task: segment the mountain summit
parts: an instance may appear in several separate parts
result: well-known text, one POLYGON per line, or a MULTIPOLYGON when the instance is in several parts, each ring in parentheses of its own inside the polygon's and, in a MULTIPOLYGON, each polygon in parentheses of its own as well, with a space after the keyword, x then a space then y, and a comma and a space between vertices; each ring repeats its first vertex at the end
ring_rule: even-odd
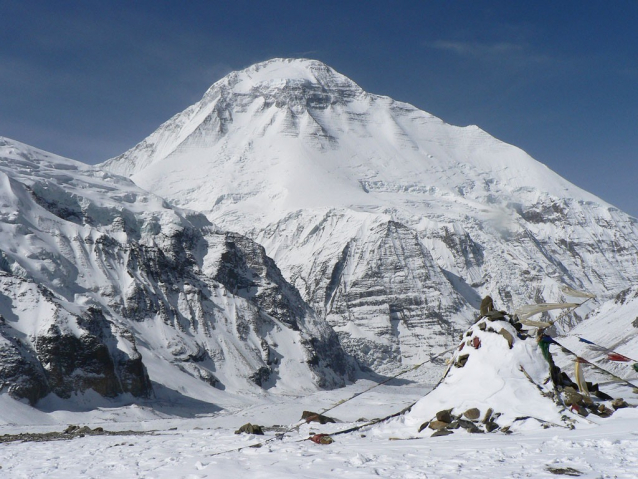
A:
MULTIPOLYGON (((411 105, 363 91, 357 84, 320 62, 302 59, 274 59, 225 76, 207 91, 201 101, 173 117, 131 150, 102 164, 103 169, 130 177, 138 184, 179 206, 197 210, 225 229, 237 231, 261 243, 302 297, 337 330, 342 344, 364 364, 383 372, 427 358, 429 353, 446 349, 474 318, 481 297, 489 294, 506 309, 560 297, 563 284, 593 292, 604 301, 638 280, 638 221, 569 182, 519 149, 498 140, 475 126, 457 128, 411 105)), ((582 318, 572 315, 560 317, 559 328, 565 330, 582 318)))
POLYGON ((408 193, 407 197, 423 196, 422 187, 437 189, 435 197, 451 193, 480 198, 499 192, 507 194, 525 188, 572 196, 584 200, 597 200, 558 176, 520 150, 495 139, 475 126, 461 128, 449 125, 437 118, 410 105, 365 92, 351 80, 322 63, 314 60, 274 59, 230 74, 213 85, 199 102, 171 119, 131 150, 105 163, 105 169, 128 176, 144 187, 173 198, 179 204, 208 212, 235 209, 244 216, 254 210, 246 205, 268 201, 270 210, 280 212, 305 206, 348 207, 386 207, 389 193, 408 193))

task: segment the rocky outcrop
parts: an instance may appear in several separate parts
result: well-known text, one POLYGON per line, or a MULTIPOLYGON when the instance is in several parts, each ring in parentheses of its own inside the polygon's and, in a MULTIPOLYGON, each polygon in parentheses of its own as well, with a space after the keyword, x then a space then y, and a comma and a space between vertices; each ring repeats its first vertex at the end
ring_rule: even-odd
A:
POLYGON ((56 302, 55 295, 45 288, 6 274, 0 274, 0 301, 4 306, 3 311, 10 319, 1 318, 0 330, 2 337, 0 348, 0 388, 16 398, 25 399, 34 404, 49 393, 53 393, 62 398, 92 390, 105 397, 112 397, 127 393, 140 398, 147 398, 153 395, 152 385, 133 338, 130 334, 119 334, 114 324, 105 317, 101 310, 95 307, 88 307, 81 316, 71 313, 56 302), (127 352, 117 347, 119 342, 128 343, 127 352), (33 322, 30 326, 38 326, 29 331, 25 323, 29 320, 33 322), (10 310, 4 308, 8 305, 14 305, 10 310), (37 313, 36 318, 29 313, 37 313))
POLYGON ((241 235, 222 232, 201 215, 170 208, 162 199, 142 191, 129 181, 88 166, 51 155, 5 139, 0 144, 0 245, 0 390, 33 403, 50 393, 65 398, 91 391, 109 399, 124 394, 139 398, 153 397, 153 382, 172 388, 175 377, 195 378, 214 388, 241 390, 278 387, 290 389, 340 386, 353 377, 356 364, 341 348, 335 331, 307 305, 260 246, 241 235), (149 375, 148 360, 155 364, 149 375))

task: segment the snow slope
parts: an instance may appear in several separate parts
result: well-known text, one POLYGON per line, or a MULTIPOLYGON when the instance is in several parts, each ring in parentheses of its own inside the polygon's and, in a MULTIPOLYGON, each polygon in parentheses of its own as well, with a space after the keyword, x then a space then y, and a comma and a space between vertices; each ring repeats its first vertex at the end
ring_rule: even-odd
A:
MULTIPOLYGON (((501 307, 512 310, 526 303, 559 300, 562 284, 595 293, 603 302, 638 280, 638 221, 567 181, 519 149, 495 139, 476 126, 455 127, 406 103, 365 92, 357 84, 317 60, 274 59, 228 75, 213 85, 199 102, 173 117, 131 150, 102 164, 104 169, 131 177, 139 185, 162 196, 175 205, 203 212, 215 223, 259 241, 308 303, 336 329, 344 346, 362 362, 378 371, 393 371, 403 363, 417 363, 427 352, 444 350, 472 319, 481 297, 490 293, 501 307)), ((559 321, 565 331, 581 318, 573 315, 559 321)))
MULTIPOLYGON (((0 445, 1 476, 20 478, 32 477, 63 478, 71 477, 108 478, 112 477, 203 478, 251 477, 260 478, 358 478, 379 477, 399 479, 428 479, 506 477, 524 477, 545 478, 567 477, 550 471, 570 468, 580 473, 581 478, 605 478, 634 479, 638 465, 638 409, 626 409, 619 411, 600 426, 580 427, 574 430, 558 428, 523 430, 510 435, 498 434, 455 434, 445 437, 418 435, 418 439, 398 440, 390 429, 380 435, 369 429, 335 437, 332 445, 319 445, 305 439, 310 433, 345 429, 360 418, 388 415, 419 397, 424 392, 404 387, 387 386, 376 394, 360 396, 354 405, 348 403, 335 410, 333 416, 345 422, 334 425, 308 425, 278 441, 274 440, 260 448, 246 447, 274 437, 275 431, 267 431, 266 436, 236 435, 233 431, 246 422, 267 425, 294 423, 304 409, 324 408, 363 389, 367 384, 358 384, 329 393, 317 393, 305 398, 284 398, 228 415, 199 415, 195 417, 153 418, 124 416, 125 411, 111 408, 78 415, 49 414, 49 426, 24 426, 18 402, 11 408, 13 424, 0 424, 0 434, 43 431, 63 431, 70 423, 114 431, 132 429, 138 431, 157 431, 151 435, 90 436, 64 441, 42 442, 15 442, 0 445)), ((8 405, 3 402, 0 413, 8 411, 8 405)))
POLYGON ((267 389, 284 392, 341 386, 353 375, 353 363, 340 347, 335 332, 304 303, 298 292, 283 279, 278 269, 260 246, 240 235, 219 230, 199 214, 170 208, 164 200, 137 187, 131 180, 0 137, 0 389, 34 404, 51 393, 65 399, 90 392, 109 398, 124 394, 145 399, 167 391, 214 403, 220 390, 260 395, 267 389))

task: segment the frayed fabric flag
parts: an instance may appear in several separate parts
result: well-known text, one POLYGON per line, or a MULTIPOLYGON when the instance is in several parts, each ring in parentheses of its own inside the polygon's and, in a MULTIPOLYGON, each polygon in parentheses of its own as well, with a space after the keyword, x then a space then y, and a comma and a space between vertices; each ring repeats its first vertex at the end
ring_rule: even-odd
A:
POLYGON ((585 395, 589 397, 590 395, 586 382, 582 368, 581 364, 588 362, 578 356, 575 362, 575 369, 574 371, 575 375, 576 383, 579 389, 580 393, 585 395))
POLYGON ((611 361, 622 362, 629 362, 632 360, 631 359, 625 356, 618 353, 608 353, 607 358, 607 359, 611 361))

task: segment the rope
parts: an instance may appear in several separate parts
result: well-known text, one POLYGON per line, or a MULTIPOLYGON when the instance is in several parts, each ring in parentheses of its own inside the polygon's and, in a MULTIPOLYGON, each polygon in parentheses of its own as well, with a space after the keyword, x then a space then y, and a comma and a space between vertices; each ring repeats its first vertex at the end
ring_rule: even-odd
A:
POLYGON ((588 364, 601 371, 630 386, 634 388, 638 388, 638 386, 625 379, 620 377, 598 365, 590 361, 586 360, 564 346, 551 337, 547 336, 550 340, 550 341, 558 346, 565 352, 577 358, 580 358, 588 364))
MULTIPOLYGON (((322 415, 351 400, 368 392, 373 389, 416 369, 447 353, 454 351, 458 347, 456 346, 435 355, 424 361, 378 383, 361 392, 355 394, 349 398, 338 402, 323 411, 318 415, 322 415)), ((308 421, 302 420, 290 427, 285 431, 263 441, 249 445, 213 453, 208 457, 212 457, 233 452, 238 452, 244 449, 251 448, 258 448, 276 440, 283 440, 285 435, 297 429, 308 421)), ((344 434, 356 431, 366 427, 380 423, 403 414, 408 411, 416 404, 418 400, 398 412, 381 419, 375 419, 364 424, 330 434, 330 436, 344 434)), ((303 442, 311 438, 306 438, 295 442, 303 442)), ((441 382, 447 373, 448 369, 437 385, 441 382)), ((436 387, 427 393, 424 397, 431 393, 436 387)))
POLYGON ((435 355, 426 360, 399 373, 394 376, 388 378, 383 381, 376 384, 361 392, 355 394, 349 398, 338 402, 332 406, 324 410, 318 414, 322 415, 351 400, 370 391, 375 388, 382 385, 407 373, 415 370, 441 356, 453 351, 458 347, 456 346, 435 355))

